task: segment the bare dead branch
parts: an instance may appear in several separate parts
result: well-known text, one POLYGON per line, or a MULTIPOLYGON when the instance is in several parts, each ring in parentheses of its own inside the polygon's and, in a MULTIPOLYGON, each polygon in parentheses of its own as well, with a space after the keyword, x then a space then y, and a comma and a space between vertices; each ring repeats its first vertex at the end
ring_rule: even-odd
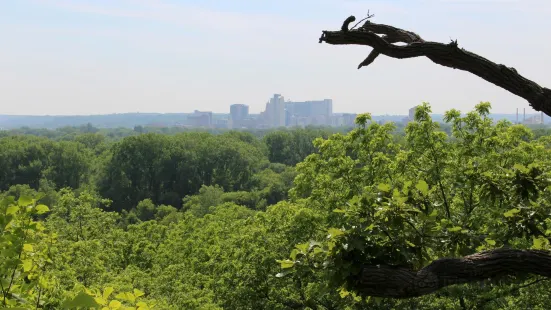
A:
POLYGON ((416 297, 432 293, 442 288, 452 285, 470 283, 478 281, 512 275, 523 275, 530 274, 543 276, 551 279, 551 255, 547 251, 531 250, 497 249, 466 256, 462 258, 444 258, 436 260, 419 271, 415 271, 407 268, 391 266, 364 266, 358 278, 354 280, 354 289, 365 296, 397 298, 405 298, 416 297))
POLYGON ((530 105, 537 111, 541 111, 551 117, 551 90, 541 86, 519 74, 515 69, 501 64, 497 64, 483 57, 458 47, 457 39, 447 44, 436 42, 425 41, 416 33, 387 25, 373 23, 368 19, 360 28, 348 30, 349 22, 346 26, 347 31, 322 31, 320 43, 324 42, 334 45, 344 45, 349 44, 370 46, 374 49, 365 60, 360 63, 359 68, 369 65, 381 54, 394 58, 401 59, 419 57, 426 57, 435 63, 444 66, 469 72, 528 101, 530 105), (394 43, 405 43, 405 46, 394 45, 394 43))

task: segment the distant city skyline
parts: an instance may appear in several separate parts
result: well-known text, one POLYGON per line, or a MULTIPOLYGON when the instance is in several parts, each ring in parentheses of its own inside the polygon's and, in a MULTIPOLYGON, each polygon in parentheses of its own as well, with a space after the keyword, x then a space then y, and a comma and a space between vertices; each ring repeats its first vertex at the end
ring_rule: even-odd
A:
POLYGON ((442 113, 452 108, 468 111, 481 101, 491 101, 494 113, 514 113, 516 108, 530 108, 526 101, 469 73, 440 66, 425 58, 399 60, 381 56, 370 66, 357 71, 356 66, 370 53, 370 48, 358 46, 333 46, 317 43, 322 30, 338 30, 345 18, 352 14, 360 19, 369 11, 375 14, 374 22, 388 24, 414 31, 427 40, 446 42, 457 39, 459 46, 489 59, 515 68, 522 75, 546 87, 551 87, 551 42, 544 40, 551 28, 551 2, 547 0, 465 1, 421 0, 417 1, 347 0, 256 1, 250 0, 218 1, 210 0, 19 0, 0 2, 0 35, 3 47, 0 51, 0 114, 31 115, 91 115, 132 112, 189 113, 196 109, 227 114, 229 104, 240 103, 248 105, 252 114, 263 111, 266 95, 277 91, 297 102, 314 98, 333 98, 335 112, 397 114, 425 101, 431 103, 434 113, 442 113))

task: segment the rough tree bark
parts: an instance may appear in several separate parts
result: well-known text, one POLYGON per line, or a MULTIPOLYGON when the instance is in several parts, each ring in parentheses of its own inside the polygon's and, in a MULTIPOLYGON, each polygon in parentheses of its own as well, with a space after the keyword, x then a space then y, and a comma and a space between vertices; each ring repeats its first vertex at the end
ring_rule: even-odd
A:
POLYGON ((416 297, 432 293, 449 285, 469 283, 503 276, 532 274, 551 278, 551 256, 547 251, 531 250, 497 249, 466 256, 462 258, 445 258, 436 260, 422 269, 418 271, 400 267, 388 266, 364 266, 358 278, 353 281, 354 289, 365 296, 397 298, 405 298, 416 297))
POLYGON ((514 68, 495 63, 474 53, 458 47, 457 40, 447 44, 425 41, 418 34, 388 25, 372 23, 369 16, 363 25, 356 29, 348 29, 349 24, 355 20, 355 16, 350 16, 344 22, 340 31, 322 31, 322 35, 319 41, 334 45, 341 45, 350 44, 371 46, 373 50, 365 60, 359 65, 358 69, 370 64, 381 54, 391 57, 401 59, 425 56, 435 63, 444 66, 469 72, 514 94, 527 100, 532 108, 551 116, 551 90, 541 86, 519 74, 514 68), (407 44, 401 46, 393 44, 399 42, 407 44))

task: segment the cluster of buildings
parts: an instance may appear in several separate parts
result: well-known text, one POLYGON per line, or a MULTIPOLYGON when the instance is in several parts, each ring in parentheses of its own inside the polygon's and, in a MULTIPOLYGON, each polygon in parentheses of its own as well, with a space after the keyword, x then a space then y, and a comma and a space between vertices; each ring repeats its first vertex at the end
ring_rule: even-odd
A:
MULTIPOLYGON (((352 113, 333 113, 333 103, 332 99, 328 99, 298 102, 287 100, 280 94, 275 94, 267 102, 264 110, 259 114, 249 114, 249 106, 242 104, 235 104, 231 105, 229 114, 219 114, 214 117, 212 112, 208 112, 196 111, 192 114, 187 116, 186 126, 209 128, 244 129, 264 129, 286 127, 325 126, 340 127, 353 127, 355 119, 357 115, 352 113)), ((519 122, 519 114, 517 108, 516 119, 516 124, 544 124, 544 114, 527 117, 524 110, 523 120, 519 122)), ((406 117, 393 120, 399 122, 401 121, 404 125, 414 120, 417 106, 410 108, 406 117)), ((381 124, 392 120, 389 119, 377 121, 381 124)))
POLYGON ((213 112, 208 112, 196 111, 187 117, 186 125, 194 127, 238 129, 238 128, 259 129, 287 127, 303 127, 311 125, 318 126, 325 126, 344 127, 353 126, 357 114, 334 114, 332 99, 296 102, 288 100, 286 101, 281 94, 274 94, 272 98, 266 103, 265 110, 259 114, 250 114, 248 105, 241 104, 235 104, 230 106, 230 113, 213 119, 213 112))

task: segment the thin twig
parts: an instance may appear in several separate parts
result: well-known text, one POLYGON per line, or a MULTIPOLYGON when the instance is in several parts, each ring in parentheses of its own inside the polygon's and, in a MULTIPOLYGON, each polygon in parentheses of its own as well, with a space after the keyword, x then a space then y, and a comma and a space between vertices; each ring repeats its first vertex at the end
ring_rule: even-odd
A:
POLYGON ((371 18, 375 16, 374 14, 370 14, 368 9, 367 17, 364 18, 357 23, 352 27, 348 30, 352 30, 354 29, 362 22, 371 18))

